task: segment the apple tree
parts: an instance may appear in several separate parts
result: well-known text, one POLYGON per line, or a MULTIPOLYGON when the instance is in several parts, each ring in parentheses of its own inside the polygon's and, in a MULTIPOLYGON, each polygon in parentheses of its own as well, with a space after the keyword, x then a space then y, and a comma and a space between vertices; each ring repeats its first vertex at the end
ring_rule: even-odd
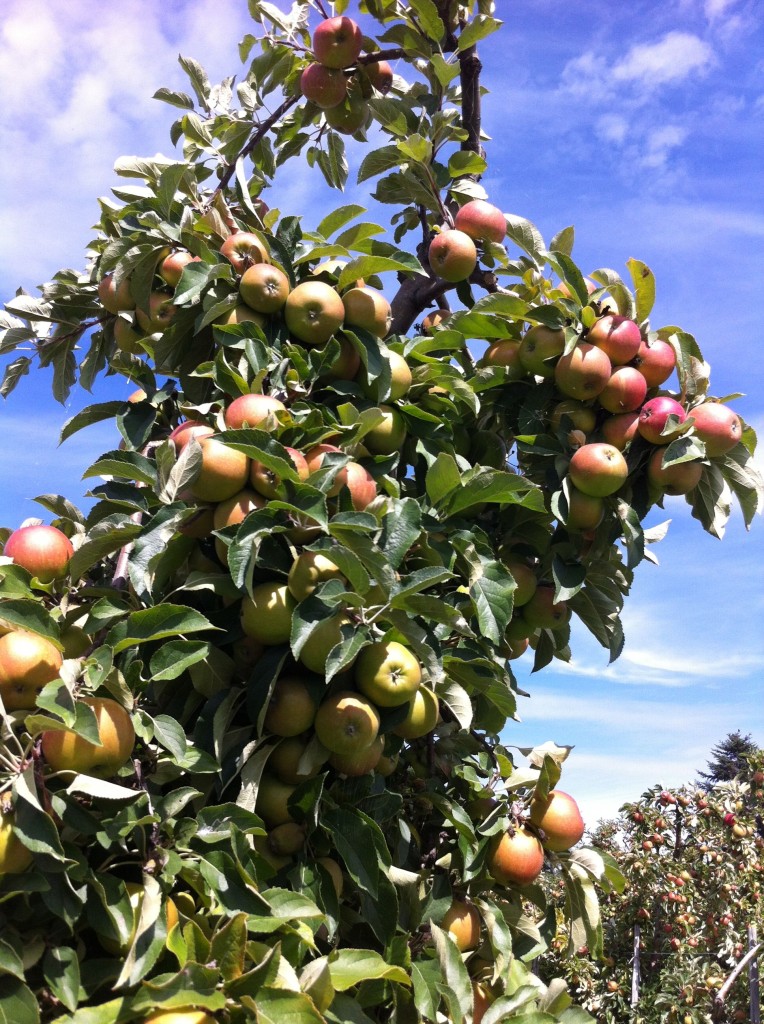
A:
POLYGON ((121 185, 101 204, 98 230, 81 271, 60 270, 37 297, 19 292, 1 317, 6 396, 34 366, 51 367, 58 400, 104 375, 126 379, 125 398, 93 403, 63 425, 62 440, 98 421, 113 420, 115 445, 84 471, 93 501, 86 511, 55 493, 36 498, 53 522, 7 528, 0 570, 2 1010, 13 1022, 203 1024, 245 1022, 584 1021, 563 980, 534 972, 557 935, 557 912, 539 879, 554 877, 567 891, 568 946, 603 954, 596 886, 608 894, 623 880, 610 855, 577 847, 585 828, 574 799, 558 788, 567 748, 508 749, 519 693, 511 661, 524 656, 538 669, 570 656, 571 619, 578 618, 615 659, 624 645, 619 615, 635 571, 660 533, 642 527, 646 514, 667 495, 684 494, 701 526, 720 537, 735 498, 748 525, 763 499, 752 430, 710 390, 708 369, 691 333, 649 324, 655 286, 649 267, 630 259, 628 280, 608 268, 584 276, 572 258, 572 227, 546 242, 534 225, 485 194, 479 43, 501 27, 490 2, 364 0, 331 18, 320 0, 281 7, 251 0, 252 32, 242 43, 247 75, 212 85, 198 62, 182 56, 190 92, 157 92, 178 113, 169 132, 176 156, 119 159, 121 185), (339 204, 316 225, 279 206, 279 185, 299 159, 313 168, 316 185, 341 190, 351 171, 391 213, 387 229, 356 205, 339 204))

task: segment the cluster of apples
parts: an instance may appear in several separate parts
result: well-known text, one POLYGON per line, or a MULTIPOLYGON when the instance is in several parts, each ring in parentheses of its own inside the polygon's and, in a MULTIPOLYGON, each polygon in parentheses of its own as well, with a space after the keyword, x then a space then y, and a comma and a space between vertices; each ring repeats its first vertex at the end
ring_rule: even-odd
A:
POLYGON ((327 123, 342 134, 353 134, 368 125, 371 116, 367 101, 375 90, 384 96, 393 85, 393 73, 390 64, 383 60, 372 60, 359 64, 359 58, 364 48, 364 38, 359 25, 349 16, 337 16, 324 19, 317 27, 312 38, 312 53, 314 60, 303 70, 300 80, 300 89, 303 96, 322 110, 327 123))
MULTIPOLYGON (((437 276, 450 283, 457 283, 467 279, 476 268, 478 261, 478 251, 476 243, 484 245, 492 243, 500 244, 504 241, 507 230, 506 216, 498 207, 482 199, 473 199, 460 207, 455 216, 453 225, 438 232, 429 244, 428 255, 430 267, 437 276)), ((432 326, 436 321, 425 322, 425 328, 432 326)))

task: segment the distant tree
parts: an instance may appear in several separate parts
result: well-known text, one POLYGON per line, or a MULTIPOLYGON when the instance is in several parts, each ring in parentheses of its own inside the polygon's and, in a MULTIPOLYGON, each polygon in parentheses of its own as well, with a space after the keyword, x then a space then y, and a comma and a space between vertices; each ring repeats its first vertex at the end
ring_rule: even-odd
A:
POLYGON ((720 782, 730 781, 740 775, 747 768, 750 758, 756 755, 759 751, 759 747, 752 740, 750 734, 742 735, 739 730, 729 734, 722 742, 712 749, 712 755, 707 763, 708 771, 698 773, 698 784, 708 789, 720 782))

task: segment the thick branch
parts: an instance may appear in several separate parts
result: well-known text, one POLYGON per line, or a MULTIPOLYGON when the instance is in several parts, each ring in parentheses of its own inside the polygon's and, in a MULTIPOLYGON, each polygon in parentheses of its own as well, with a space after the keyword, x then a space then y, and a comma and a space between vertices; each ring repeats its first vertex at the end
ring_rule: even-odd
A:
POLYGON ((723 1021, 725 1016, 724 1007, 726 998, 730 990, 740 975, 749 963, 759 957, 764 949, 764 943, 759 943, 751 948, 739 962, 726 980, 713 1000, 712 1017, 713 1021, 723 1021))
POLYGON ((486 155, 481 143, 481 112, 480 73, 483 68, 475 46, 464 51, 460 56, 460 75, 462 99, 462 126, 468 133, 467 137, 460 146, 463 151, 470 151, 482 156, 486 155))

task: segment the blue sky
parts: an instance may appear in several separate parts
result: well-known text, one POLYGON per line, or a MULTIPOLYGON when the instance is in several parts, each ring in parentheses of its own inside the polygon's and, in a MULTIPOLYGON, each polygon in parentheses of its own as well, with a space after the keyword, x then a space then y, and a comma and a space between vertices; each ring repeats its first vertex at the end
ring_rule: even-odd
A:
MULTIPOLYGON (((695 334, 712 369, 713 394, 746 393, 733 405, 760 434, 764 433, 764 337, 758 292, 764 266, 764 13, 755 0, 646 0, 622 6, 596 0, 499 0, 496 8, 506 27, 481 48, 487 95, 483 109, 490 168, 484 182, 493 202, 536 223, 547 239, 568 223, 576 226, 575 258, 586 272, 605 265, 624 273, 628 257, 644 260, 656 274, 659 291, 652 325, 678 324, 695 334)), ((764 525, 759 517, 748 535, 737 516, 722 544, 701 532, 681 498, 673 498, 650 521, 671 520, 668 538, 657 550, 660 566, 642 565, 625 614, 626 650, 614 666, 583 629, 573 633, 574 662, 529 677, 523 661, 515 663, 520 681, 532 694, 506 738, 522 747, 551 739, 576 746, 563 778, 592 823, 656 782, 672 785, 693 778, 715 743, 737 728, 764 744, 764 715, 759 682, 764 674, 764 525)), ((122 154, 170 153, 168 130, 174 111, 150 98, 159 86, 185 88, 178 53, 201 60, 214 81, 240 70, 236 44, 251 27, 244 0, 122 0, 118 7, 87 0, 5 0, 0 24, 0 296, 9 298, 20 285, 29 292, 63 266, 82 267, 82 252, 97 216, 96 196, 108 194, 114 160, 122 154)), ((77 391, 65 411, 51 399, 47 374, 35 373, 0 408, 1 523, 12 526, 40 509, 27 499, 52 491, 76 500, 84 494, 81 471, 115 440, 110 425, 96 426, 56 449, 55 438, 64 419, 91 401, 128 393, 123 383, 106 381, 92 398, 77 391)), ((337 197, 322 194, 317 175, 293 160, 273 204, 314 224, 337 197)), ((369 204, 362 188, 349 187, 345 200, 369 204)))

